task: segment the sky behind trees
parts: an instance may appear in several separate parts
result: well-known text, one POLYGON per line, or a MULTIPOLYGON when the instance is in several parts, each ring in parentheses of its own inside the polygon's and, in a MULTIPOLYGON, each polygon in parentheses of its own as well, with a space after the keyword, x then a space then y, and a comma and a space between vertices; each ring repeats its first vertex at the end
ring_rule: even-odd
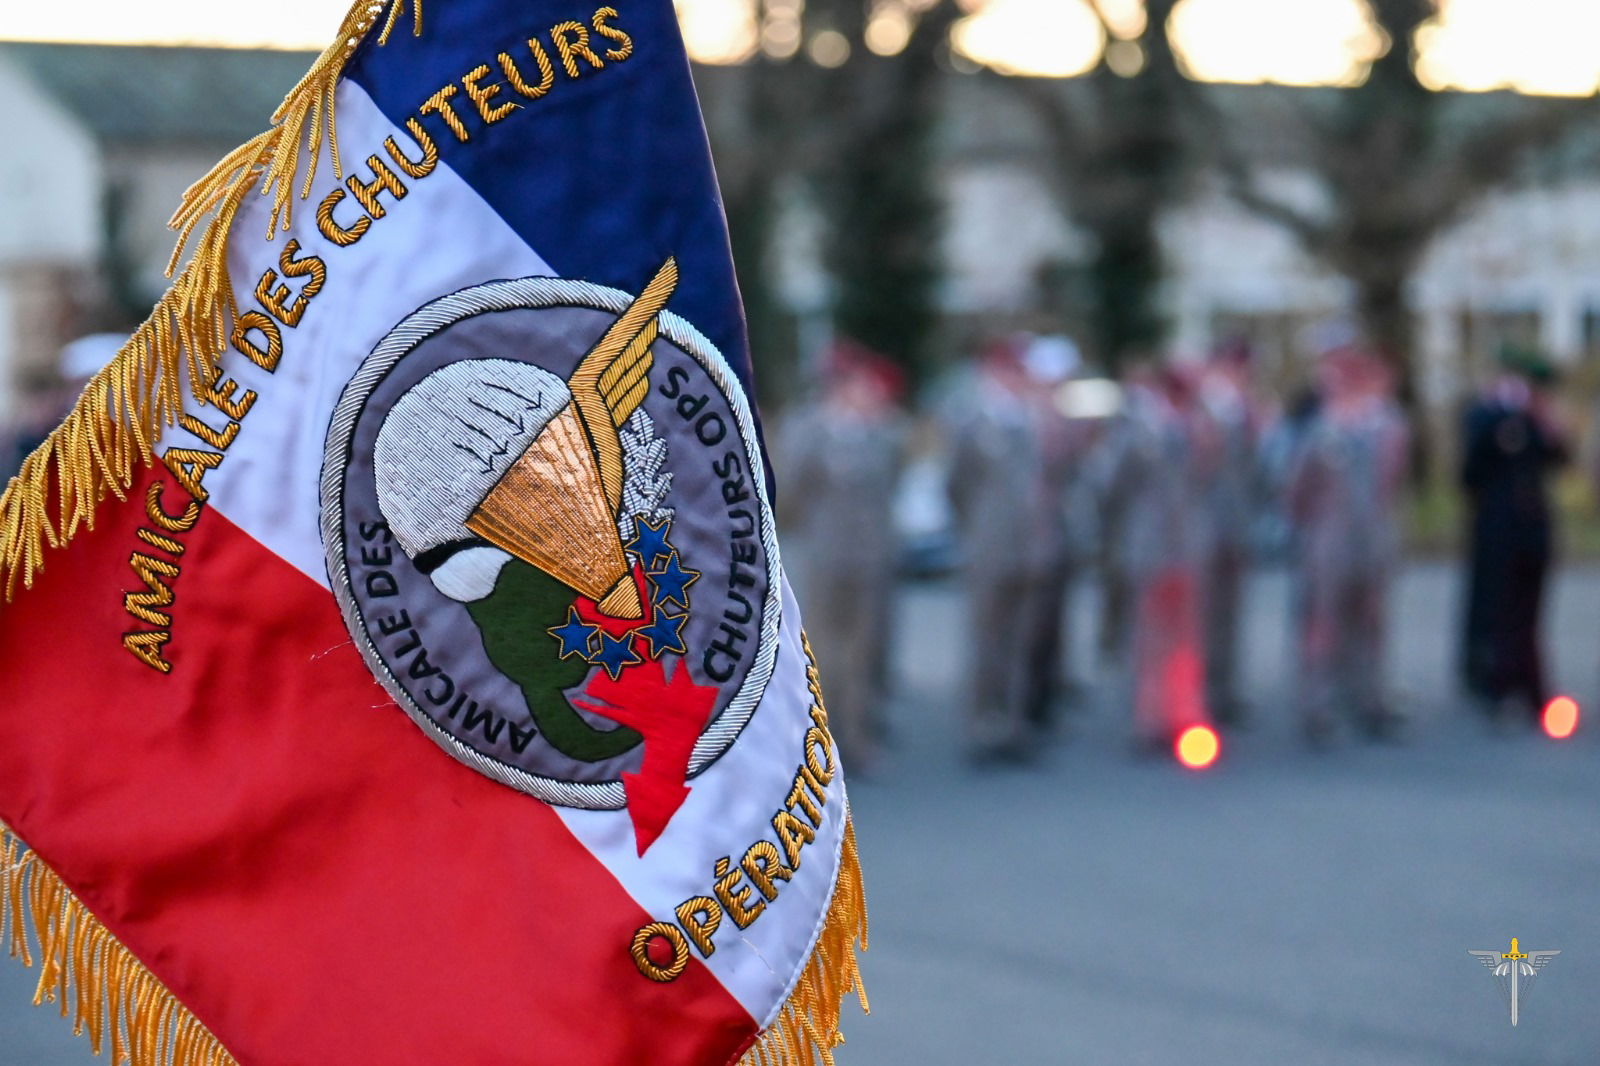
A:
MULTIPOLYGON (((1360 0, 1182 0, 1173 17, 1174 45, 1187 72, 1204 80, 1298 84, 1350 84, 1364 78, 1368 63, 1388 46, 1360 0)), ((1600 6, 1593 0, 1444 0, 1440 17, 1419 34, 1420 76, 1429 87, 1477 90, 1509 88, 1532 93, 1587 96, 1600 88, 1600 6)), ((322 47, 347 5, 345 0, 279 0, 268 15, 250 5, 214 0, 164 0, 134 6, 120 0, 80 0, 72 5, 7 3, 0 11, 0 39, 322 47)), ((1069 76, 1092 68, 1109 42, 1138 37, 1143 25, 1142 0, 962 0, 970 15, 955 27, 956 45, 968 60, 1008 72, 1069 76)), ((839 61, 838 42, 827 36, 802 43, 784 37, 782 18, 758 25, 751 0, 677 0, 691 52, 705 62, 737 62, 759 50, 805 50, 823 66, 839 61)), ((876 0, 868 45, 889 54, 904 46, 914 14, 928 0, 876 0)), ((1119 60, 1136 69, 1138 50, 1122 48, 1119 60)))

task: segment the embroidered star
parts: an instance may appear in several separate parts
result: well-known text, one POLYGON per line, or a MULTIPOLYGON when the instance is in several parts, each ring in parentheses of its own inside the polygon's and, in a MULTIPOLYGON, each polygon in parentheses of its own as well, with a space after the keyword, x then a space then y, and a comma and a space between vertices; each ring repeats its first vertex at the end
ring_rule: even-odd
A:
POLYGON ((687 650, 682 634, 683 628, 689 618, 688 614, 670 615, 666 614, 656 607, 651 624, 636 630, 636 635, 650 642, 650 654, 652 659, 659 659, 666 651, 684 655, 687 650))
POLYGON ((602 649, 590 661, 603 667, 614 681, 619 677, 623 667, 644 662, 632 646, 631 633, 620 637, 615 637, 602 630, 600 634, 602 649))
POLYGON ((647 570, 656 566, 658 557, 670 555, 674 551, 669 542, 672 518, 662 518, 658 524, 652 526, 642 515, 635 518, 635 536, 626 546, 628 551, 636 555, 647 570))
POLYGON ((650 571, 649 576, 656 589, 656 600, 658 604, 672 603, 686 610, 690 607, 686 589, 701 577, 701 572, 681 567, 677 552, 673 549, 663 569, 659 571, 650 571))
POLYGON ((566 623, 560 626, 548 629, 547 632, 560 642, 559 657, 563 659, 575 655, 585 659, 589 658, 594 635, 601 631, 599 626, 583 622, 578 613, 576 607, 569 607, 569 613, 566 623))

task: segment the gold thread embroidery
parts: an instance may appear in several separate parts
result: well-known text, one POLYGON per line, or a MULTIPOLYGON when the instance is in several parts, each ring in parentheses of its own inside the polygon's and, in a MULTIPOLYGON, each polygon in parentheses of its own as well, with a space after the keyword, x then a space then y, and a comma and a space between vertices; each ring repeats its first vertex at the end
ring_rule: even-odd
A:
POLYGON ((371 181, 364 181, 354 175, 347 178, 345 185, 371 218, 375 220, 384 218, 387 212, 378 199, 380 192, 387 191, 398 201, 407 195, 407 189, 395 174, 375 154, 368 157, 368 165, 374 175, 371 181))
POLYGON ((274 373, 284 351, 281 330, 274 320, 261 311, 252 310, 237 314, 230 340, 235 348, 264 370, 274 373), (260 332, 265 340, 265 348, 251 339, 251 332, 260 332))
POLYGON ((240 429, 240 423, 231 419, 220 433, 190 414, 180 416, 179 423, 180 427, 192 434, 211 447, 219 451, 225 451, 236 437, 240 429))
POLYGON ((172 538, 145 528, 141 527, 136 530, 136 536, 141 540, 150 545, 161 549, 175 556, 181 556, 186 548, 182 543, 172 538))
POLYGON ((728 856, 717 860, 714 868, 716 875, 713 891, 725 914, 741 929, 747 928, 766 908, 766 901, 758 896, 753 896, 751 884, 740 884, 746 876, 742 866, 732 866, 728 856))
POLYGON ((635 934, 630 946, 630 952, 636 965, 642 974, 659 983, 671 982, 681 975, 689 962, 689 949, 686 939, 674 924, 667 922, 655 922, 640 928, 635 934), (648 950, 650 942, 658 937, 666 940, 672 948, 674 955, 672 962, 666 966, 659 966, 649 957, 648 950))
POLYGON ((565 21, 552 27, 550 33, 561 59, 562 65, 569 77, 577 79, 581 74, 575 58, 581 55, 596 70, 603 69, 604 63, 589 45, 589 34, 587 28, 575 21, 565 21))
POLYGON ((619 14, 615 8, 607 6, 598 9, 592 17, 592 24, 598 34, 618 43, 616 47, 608 49, 605 54, 611 60, 621 62, 632 56, 634 45, 630 35, 618 28, 608 24, 606 20, 618 18, 619 14))
POLYGON ((169 448, 162 455, 162 460, 177 481, 197 502, 202 504, 208 499, 209 493, 203 486, 203 478, 207 470, 216 468, 222 461, 222 456, 218 453, 196 449, 178 448, 169 448))
POLYGON ((692 897, 679 904, 675 911, 680 926, 703 957, 709 957, 716 951, 712 938, 722 919, 722 909, 714 899, 703 895, 692 897))
POLYGON ((502 71, 514 90, 527 97, 536 99, 546 94, 553 85, 554 75, 554 68, 541 42, 536 39, 530 39, 528 43, 540 72, 540 81, 537 86, 531 85, 526 81, 514 60, 508 53, 500 52, 497 57, 502 71))
POLYGON ((123 634, 123 647, 142 662, 164 674, 170 673, 173 668, 171 663, 163 657, 162 651, 171 638, 169 630, 127 632, 123 634))
POLYGON ((186 504, 181 516, 172 516, 161 507, 160 501, 164 491, 164 484, 156 481, 146 491, 146 516, 161 529, 170 533, 186 533, 196 524, 201 510, 200 504, 192 499, 186 504))
POLYGON ((459 141, 465 143, 470 139, 467 130, 449 101, 458 91, 454 84, 448 84, 429 97, 418 109, 421 114, 435 113, 439 115, 459 141))
POLYGON ((521 105, 511 101, 492 106, 490 100, 501 92, 501 83, 493 83, 487 86, 478 85, 479 81, 490 74, 491 70, 488 64, 481 64, 462 77, 462 84, 481 117, 489 124, 493 124, 507 117, 521 105))
POLYGON ((421 162, 414 162, 405 155, 392 135, 385 139, 384 145, 390 156, 406 175, 414 179, 424 178, 433 172, 437 165, 439 157, 436 144, 432 137, 426 133, 415 117, 406 119, 406 129, 417 145, 422 154, 421 162))
POLYGON ((371 220, 363 215, 348 227, 342 226, 332 218, 333 209, 347 196, 346 190, 341 187, 333 190, 320 202, 316 212, 316 221, 319 232, 337 246, 347 247, 359 241, 371 226, 371 220))
POLYGON ((846 820, 839 873, 830 907, 813 951, 790 994, 772 1022, 738 1060, 738 1066, 810 1066, 818 1061, 824 1066, 835 1066, 833 1049, 845 1042, 838 1028, 843 998, 854 991, 863 1011, 870 1014, 870 1007, 861 978, 857 954, 868 948, 868 931, 864 893, 853 823, 846 820))
POLYGON ((162 627, 171 626, 171 614, 157 609, 170 607, 174 599, 173 591, 164 579, 172 579, 178 576, 180 568, 172 563, 141 552, 134 552, 129 559, 135 576, 144 584, 146 591, 125 593, 124 610, 135 618, 154 626, 162 627))

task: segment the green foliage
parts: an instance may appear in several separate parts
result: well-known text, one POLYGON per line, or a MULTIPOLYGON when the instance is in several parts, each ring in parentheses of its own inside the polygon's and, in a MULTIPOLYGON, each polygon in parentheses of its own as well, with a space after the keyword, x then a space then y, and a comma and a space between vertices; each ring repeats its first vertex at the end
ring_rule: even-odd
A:
POLYGON ((918 381, 928 364, 928 344, 938 313, 935 301, 940 274, 938 247, 943 217, 941 202, 933 187, 932 117, 916 105, 886 122, 877 137, 841 164, 831 222, 831 263, 837 288, 836 323, 838 331, 890 357, 918 381))

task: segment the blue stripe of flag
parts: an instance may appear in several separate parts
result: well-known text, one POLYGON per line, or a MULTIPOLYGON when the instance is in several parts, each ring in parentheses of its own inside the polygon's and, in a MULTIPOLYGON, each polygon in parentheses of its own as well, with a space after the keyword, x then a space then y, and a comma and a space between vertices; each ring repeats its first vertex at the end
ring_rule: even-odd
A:
POLYGON ((594 33, 592 16, 606 0, 455 0, 425 5, 424 35, 414 38, 406 18, 381 48, 372 34, 346 67, 346 75, 362 87, 398 127, 446 84, 457 87, 451 101, 470 135, 463 144, 435 114, 421 119, 444 159, 560 275, 638 292, 669 254, 678 258, 682 280, 668 307, 703 331, 724 354, 753 399, 745 324, 732 265, 723 211, 688 63, 671 0, 608 0, 618 13, 607 21, 631 37, 633 53, 623 61, 606 60, 604 52, 618 44, 594 33), (522 108, 491 126, 478 113, 462 88, 461 77, 486 62, 492 73, 480 83, 504 82, 496 55, 508 53, 534 84, 539 73, 527 41, 537 36, 555 67, 554 84, 542 98, 526 99, 504 84, 492 103, 522 103, 522 108), (569 20, 583 25, 606 68, 598 71, 579 58, 580 76, 573 80, 564 69, 550 29, 569 20))

